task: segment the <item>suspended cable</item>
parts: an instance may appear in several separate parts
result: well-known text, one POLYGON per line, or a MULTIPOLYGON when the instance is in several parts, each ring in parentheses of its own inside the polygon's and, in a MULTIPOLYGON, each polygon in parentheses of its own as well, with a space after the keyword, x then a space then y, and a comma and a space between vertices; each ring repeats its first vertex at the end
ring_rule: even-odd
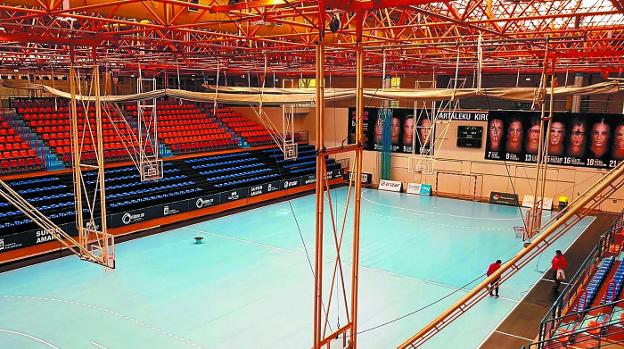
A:
MULTIPOLYGON (((517 198, 517 192, 515 188, 514 182, 511 175, 509 171, 509 166, 506 158, 503 158, 503 164, 505 168, 507 176, 507 178, 512 188, 512 192, 517 198)), ((527 227, 527 223, 526 222, 520 205, 516 205, 519 214, 522 221, 523 226, 526 232, 527 227)), ((488 110, 491 110, 491 106, 488 93, 487 94, 487 90, 484 90, 484 94, 486 98, 486 102, 488 110)), ((518 77, 519 75, 519 69, 518 71, 518 77)))
MULTIPOLYGON (((364 333, 375 330, 393 323, 397 322, 401 320, 424 310, 446 299, 460 291, 465 290, 468 286, 485 276, 488 273, 481 273, 466 283, 443 296, 419 308, 405 314, 392 319, 378 325, 376 325, 358 332, 357 335, 364 333)), ((504 264, 511 260, 514 257, 503 260, 503 264, 504 264)), ((515 249, 509 249, 507 252, 515 251, 515 249)))
MULTIPOLYGON (((297 231, 305 253, 307 262, 313 277, 316 277, 307 246, 304 239, 301 227, 293 206, 290 196, 286 190, 285 198, 288 203, 290 211, 297 228, 297 231)), ((263 82, 261 88, 259 110, 258 114, 262 121, 263 110, 262 101, 262 97, 264 92, 268 67, 268 61, 266 53, 264 59, 263 82)), ((285 178, 284 169, 280 165, 277 159, 275 159, 275 163, 279 173, 280 178, 285 178)), ((323 303, 322 307, 325 314, 326 318, 329 318, 328 314, 328 310, 323 303)), ((251 81, 249 71, 248 76, 249 87, 251 88, 251 81)), ((331 324, 328 324, 329 328, 333 331, 331 324)), ((322 178, 316 178, 316 181, 323 180, 322 178)))
POLYGON ((214 97, 213 106, 213 116, 215 116, 216 118, 217 112, 217 101, 219 89, 220 69, 220 61, 218 57, 217 59, 217 67, 216 84, 214 97))
POLYGON ((465 289, 466 287, 480 279, 487 274, 486 273, 482 273, 475 278, 451 292, 434 301, 427 304, 417 309, 393 319, 380 324, 357 332, 357 335, 378 329, 401 320, 415 314, 428 308, 448 298, 458 292, 465 289))
MULTIPOLYGON (((177 88, 180 89, 181 89, 181 82, 180 75, 179 64, 177 56, 176 57, 176 62, 177 80, 177 88)), ((181 100, 180 101, 181 103, 181 100)))

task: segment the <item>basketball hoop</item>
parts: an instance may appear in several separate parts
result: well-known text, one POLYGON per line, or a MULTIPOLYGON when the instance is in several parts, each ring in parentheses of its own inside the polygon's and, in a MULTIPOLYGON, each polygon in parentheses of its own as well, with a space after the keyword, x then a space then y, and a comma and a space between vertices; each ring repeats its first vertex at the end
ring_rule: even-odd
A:
POLYGON ((526 231, 525 227, 521 226, 515 226, 513 227, 515 235, 516 238, 520 238, 523 240, 525 240, 526 235, 526 231))
POLYGON ((296 160, 298 157, 298 144, 293 142, 294 141, 290 141, 284 144, 284 160, 296 160))
POLYGON ((141 181, 152 181, 162 179, 163 175, 163 161, 160 159, 141 159, 140 169, 139 167, 140 173, 141 181))
POLYGON ((409 167, 411 171, 428 175, 432 175, 434 173, 433 166, 435 158, 431 157, 413 157, 409 159, 409 167))

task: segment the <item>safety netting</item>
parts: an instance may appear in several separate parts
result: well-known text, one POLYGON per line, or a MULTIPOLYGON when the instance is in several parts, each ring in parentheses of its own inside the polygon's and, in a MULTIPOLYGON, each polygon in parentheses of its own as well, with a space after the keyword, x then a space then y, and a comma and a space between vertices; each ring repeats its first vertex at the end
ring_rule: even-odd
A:
MULTIPOLYGON (((176 89, 159 89, 143 93, 120 95, 107 95, 99 97, 102 102, 114 103, 127 102, 166 97, 172 97, 197 102, 212 102, 239 105, 270 105, 311 104, 315 102, 315 88, 278 88, 234 87, 203 85, 212 92, 199 92, 176 89)), ((461 89, 435 89, 431 88, 417 89, 372 89, 368 88, 364 90, 364 97, 368 99, 399 99, 417 101, 438 101, 454 99, 462 99, 486 96, 490 98, 519 101, 534 101, 539 94, 540 88, 516 87, 501 87, 503 88, 461 89)), ((617 81, 607 81, 596 84, 580 87, 555 87, 554 96, 613 94, 621 91, 621 83, 617 81)), ((10 88, 17 88, 43 91, 53 96, 70 99, 70 93, 46 85, 23 82, 4 81, 3 86, 10 88)), ((327 88, 325 92, 325 101, 354 100, 356 95, 356 90, 352 88, 327 88)), ((91 101, 95 100, 95 96, 75 95, 77 100, 91 101)), ((546 93, 550 96, 550 88, 546 93)))

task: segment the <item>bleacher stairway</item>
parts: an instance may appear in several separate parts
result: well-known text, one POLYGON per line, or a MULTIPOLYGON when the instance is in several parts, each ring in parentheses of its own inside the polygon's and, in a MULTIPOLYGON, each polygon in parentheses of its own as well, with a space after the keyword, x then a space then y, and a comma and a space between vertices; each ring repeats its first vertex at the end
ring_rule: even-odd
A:
POLYGON ((62 161, 60 161, 56 153, 49 147, 45 143, 36 132, 35 132, 28 126, 25 123, 14 110, 3 110, 3 116, 9 123, 31 146, 44 163, 47 170, 57 170, 64 169, 65 167, 62 161))

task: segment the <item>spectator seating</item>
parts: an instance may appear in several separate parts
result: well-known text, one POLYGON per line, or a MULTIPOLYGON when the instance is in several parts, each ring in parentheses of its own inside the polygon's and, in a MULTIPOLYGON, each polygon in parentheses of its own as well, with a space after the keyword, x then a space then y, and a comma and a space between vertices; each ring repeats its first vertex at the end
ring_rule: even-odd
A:
POLYGON ((0 123, 0 173, 4 173, 25 171, 39 169, 43 169, 43 163, 36 153, 21 135, 16 134, 15 130, 11 127, 7 121, 2 120, 0 123))
MULTIPOLYGON (((32 105, 23 102, 16 108, 18 113, 31 128, 58 154, 60 159, 68 165, 72 160, 71 143, 71 124, 70 107, 66 101, 56 106, 50 105, 41 105, 41 101, 34 101, 32 105)), ((123 118, 114 108, 104 106, 102 113, 102 119, 104 150, 104 155, 107 160, 119 160, 128 158, 129 156, 122 140, 130 141, 133 131, 126 123, 123 118)), ((91 104, 86 111, 81 104, 78 108, 79 123, 78 128, 80 133, 85 132, 86 117, 91 124, 95 124, 95 107, 91 104)), ((94 147, 91 141, 85 141, 82 158, 87 161, 95 159, 94 147)))
MULTIPOLYGON (((164 163, 164 178, 156 182, 141 182, 140 177, 135 167, 129 166, 105 170, 105 177, 108 214, 152 205, 169 198, 176 198, 185 199, 200 191, 195 182, 191 179, 172 163, 164 163)), ((59 176, 49 176, 26 180, 10 181, 9 185, 41 211, 58 224, 66 223, 73 220, 75 214, 72 178, 70 174, 59 176)), ((0 201, 0 235, 36 228, 31 221, 18 210, 4 201, 0 201)), ((84 173, 87 186, 93 185, 97 175, 96 171, 84 173)))
MULTIPOLYGON (((175 154, 233 148, 246 145, 254 146, 272 144, 273 141, 268 130, 261 125, 243 117, 228 107, 220 106, 215 119, 197 105, 187 102, 182 103, 178 100, 162 100, 157 103, 158 123, 158 136, 160 141, 175 154)), ((71 126, 70 107, 66 100, 38 98, 36 99, 12 99, 11 104, 28 127, 39 136, 55 155, 68 166, 72 162, 71 139, 71 126)), ((131 133, 136 133, 136 119, 138 112, 136 104, 129 104, 124 106, 128 123, 123 118, 113 107, 105 105, 102 117, 103 125, 104 155, 107 161, 124 160, 129 157, 126 146, 131 147, 123 142, 132 141, 131 133)), ((93 104, 86 110, 79 104, 79 132, 83 131, 85 120, 95 121, 95 110, 93 104)), ((94 146, 86 141, 83 150, 83 160, 95 160, 94 146)), ((24 163, 18 162, 12 164, 27 168, 38 166, 37 160, 24 163)), ((149 115, 150 109, 144 110, 149 115)), ((0 155, 4 155, 1 149, 0 155)), ((8 161, 7 166, 12 165, 8 161)))
MULTIPOLYGON (((176 101, 171 100, 157 102, 158 137, 175 153, 183 153, 214 150, 221 149, 234 148, 238 146, 238 142, 224 129, 218 123, 213 120, 202 110, 192 103, 185 103, 181 104, 176 101)), ((138 113, 136 105, 130 105, 125 108, 130 111, 132 116, 136 117, 138 113)), ((149 115, 149 111, 146 111, 146 115, 149 115)))
MULTIPOLYGON (((268 156, 266 151, 250 151, 164 162, 163 168, 164 177, 157 181, 141 182, 139 174, 134 166, 127 166, 105 169, 105 175, 107 206, 107 213, 112 214, 200 196, 278 180, 303 175, 295 172, 290 168, 281 171, 275 164, 275 159, 268 156)), ((50 175, 42 177, 9 181, 10 186, 57 224, 69 223, 74 220, 75 213, 72 175, 69 173, 61 175, 50 175)), ((0 198, 0 236, 36 229, 31 220, 5 201, 0 198)), ((95 171, 84 173, 86 186, 94 185, 97 175, 95 171)), ((276 147, 270 155, 276 155, 280 151, 276 147)), ((309 147, 305 147, 307 155, 309 147)))
MULTIPOLYGON (((30 179, 26 179, 11 181, 8 184, 23 197, 27 199, 34 206, 55 222, 61 223, 73 219, 74 213, 73 187, 71 183, 71 176, 48 176, 30 179)), ((30 219, 14 207, 2 199, 0 205, 0 235, 13 233, 35 228, 30 219)))
POLYGON ((261 145, 272 144, 273 140, 269 132, 265 127, 242 116, 230 108, 224 106, 220 106, 217 110, 216 117, 229 128, 245 139, 250 146, 257 146, 261 145))
POLYGON ((601 287, 605 278, 614 262, 615 258, 612 256, 603 259, 599 264, 597 269, 592 278, 587 285, 584 292, 582 293, 578 302, 574 308, 574 312, 580 312, 586 310, 591 304, 598 291, 601 287))
POLYGON ((232 189, 236 187, 246 186, 278 179, 281 176, 250 152, 237 153, 229 154, 185 160, 193 169, 198 170, 200 175, 202 175, 212 189, 219 190, 232 189))
POLYGON ((624 263, 620 263, 610 283, 609 284, 607 292, 601 300, 601 304, 606 304, 614 302, 619 297, 622 286, 624 279, 624 263))
MULTIPOLYGON (((293 176, 300 176, 314 174, 316 170, 316 152, 312 145, 299 145, 298 156, 296 160, 283 160, 283 154, 280 149, 276 148, 263 150, 263 153, 271 159, 269 163, 275 164, 279 172, 287 173, 293 176)), ((327 157, 327 170, 329 171, 340 168, 340 164, 333 159, 327 157)))

